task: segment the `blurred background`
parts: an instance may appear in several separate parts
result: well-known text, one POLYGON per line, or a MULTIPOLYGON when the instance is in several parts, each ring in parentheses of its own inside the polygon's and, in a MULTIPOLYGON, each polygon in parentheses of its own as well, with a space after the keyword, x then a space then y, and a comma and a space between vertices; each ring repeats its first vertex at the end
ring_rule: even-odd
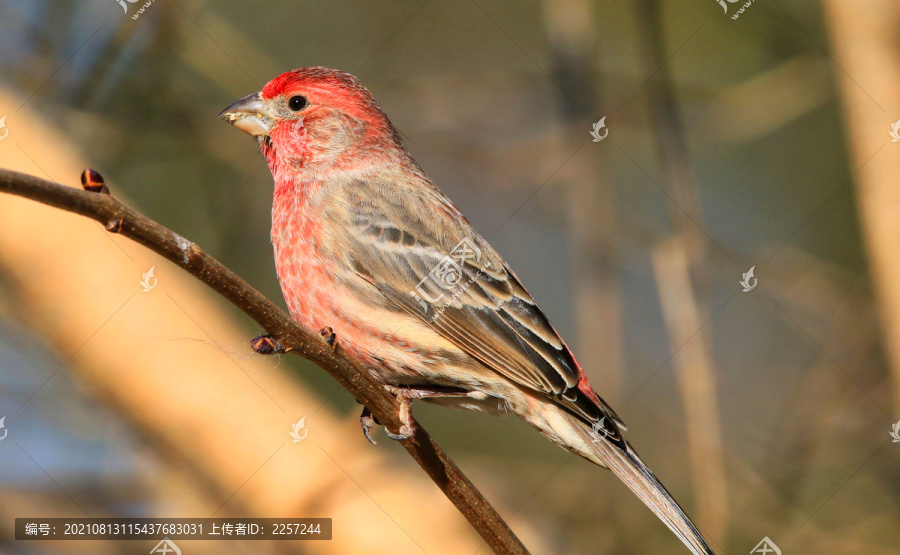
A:
MULTIPOLYGON (((900 115, 900 2, 656 0, 452 0, 307 2, 0 0, 0 166, 75 186, 84 166, 99 170, 117 197, 201 246, 282 306, 269 239, 272 180, 254 141, 216 118, 220 110, 287 69, 323 64, 355 73, 379 100, 419 163, 508 261, 575 352, 595 388, 625 420, 634 446, 702 529, 717 553, 748 553, 766 536, 785 553, 895 553, 900 542, 900 448, 891 437, 900 404, 900 263, 895 255, 900 244, 900 156, 891 134, 900 115)), ((377 433, 378 446, 367 444, 358 427, 359 405, 324 372, 296 357, 260 357, 247 344, 261 329, 179 269, 89 220, 0 194, 0 419, 0 551, 12 553, 148 553, 156 541, 15 542, 15 517, 333 517, 335 540, 318 542, 178 541, 184 553, 487 553, 488 548, 399 446, 377 433), (308 436, 296 443, 289 432, 302 417, 308 436)), ((567 454, 520 422, 416 404, 414 412, 535 553, 679 553, 680 542, 611 474, 567 454)))

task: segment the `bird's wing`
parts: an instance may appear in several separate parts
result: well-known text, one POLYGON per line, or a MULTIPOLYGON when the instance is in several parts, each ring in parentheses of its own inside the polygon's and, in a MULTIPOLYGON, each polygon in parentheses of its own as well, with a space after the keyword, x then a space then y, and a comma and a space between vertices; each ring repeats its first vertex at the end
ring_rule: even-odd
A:
MULTIPOLYGON (((342 210, 349 210, 349 225, 344 229, 347 260, 356 273, 372 284, 397 307, 416 317, 475 359, 519 385, 548 395, 564 407, 590 422, 596 422, 606 416, 625 427, 613 410, 577 387, 581 374, 571 353, 532 298, 493 248, 478 235, 450 201, 430 185, 414 192, 398 190, 389 184, 375 188, 371 183, 356 182, 346 189, 342 210)), ((610 433, 617 433, 616 425, 609 425, 610 433)))
POLYGON ((713 554, 696 527, 621 435, 624 425, 612 409, 598 397, 586 394, 577 387, 581 374, 572 354, 500 256, 477 234, 455 208, 438 190, 406 191, 360 183, 345 195, 350 212, 343 243, 348 248, 345 254, 356 273, 375 287, 398 309, 413 315, 477 360, 521 386, 541 392, 565 409, 568 424, 596 456, 588 459, 611 469, 697 555, 713 554))

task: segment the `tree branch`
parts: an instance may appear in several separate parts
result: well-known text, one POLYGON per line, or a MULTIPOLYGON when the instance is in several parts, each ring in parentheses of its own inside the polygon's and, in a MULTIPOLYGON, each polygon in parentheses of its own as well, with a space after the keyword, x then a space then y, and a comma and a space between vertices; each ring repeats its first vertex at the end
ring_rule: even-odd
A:
MULTIPOLYGON (((333 350, 318 333, 298 326, 286 313, 233 272, 193 243, 106 194, 76 189, 17 172, 0 169, 0 190, 94 219, 104 225, 108 231, 121 234, 163 256, 202 281, 240 309, 289 350, 319 365, 370 410, 379 421, 395 432, 400 429, 399 405, 396 399, 366 372, 341 355, 340 349, 333 350)), ((491 549, 498 553, 524 554, 529 552, 492 506, 422 427, 418 425, 414 437, 400 442, 403 446, 478 532, 491 549)))

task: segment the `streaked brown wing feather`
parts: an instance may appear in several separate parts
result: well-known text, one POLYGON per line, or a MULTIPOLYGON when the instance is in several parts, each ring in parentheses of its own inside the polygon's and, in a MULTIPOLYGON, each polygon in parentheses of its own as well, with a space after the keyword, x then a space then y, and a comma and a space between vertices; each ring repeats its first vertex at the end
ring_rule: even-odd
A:
POLYGON ((348 261, 359 275, 374 285, 397 306, 418 318, 474 358, 520 385, 549 395, 582 417, 595 422, 605 413, 620 421, 612 411, 599 406, 576 387, 580 376, 574 359, 535 302, 493 248, 477 234, 449 201, 435 188, 416 195, 392 194, 389 187, 375 187, 358 182, 348 186, 347 195, 351 223, 345 230, 348 261), (466 239, 480 252, 480 256, 462 260, 455 259, 462 286, 445 290, 429 274, 466 239), (413 294, 423 290, 425 299, 441 299, 434 303, 420 303, 413 294))

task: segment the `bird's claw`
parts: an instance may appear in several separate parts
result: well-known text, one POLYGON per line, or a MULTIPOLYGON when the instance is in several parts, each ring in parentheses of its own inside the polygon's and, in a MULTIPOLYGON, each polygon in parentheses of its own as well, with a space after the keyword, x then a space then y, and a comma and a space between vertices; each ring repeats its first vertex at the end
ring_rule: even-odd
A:
POLYGON ((337 337, 332 327, 326 326, 319 331, 320 335, 325 338, 326 343, 333 349, 331 350, 336 350, 337 346, 337 337))
POLYGON ((401 441, 405 440, 410 439, 415 436, 415 423, 411 424, 413 425, 405 424, 399 428, 398 434, 391 433, 386 427, 385 429, 385 433, 391 440, 401 441))
POLYGON ((409 388, 396 387, 388 385, 386 387, 390 392, 396 396, 399 402, 399 418, 401 425, 397 434, 392 433, 385 426, 385 432, 388 437, 394 440, 400 441, 412 438, 415 434, 416 428, 416 424, 411 411, 412 400, 415 398, 421 398, 417 390, 409 388))
MULTIPOLYGON (((413 398, 417 398, 417 391, 409 388, 402 388, 386 385, 385 387, 398 398, 399 404, 399 418, 401 425, 396 434, 392 432, 385 427, 385 433, 389 438, 397 441, 401 441, 414 438, 417 427, 411 412, 411 405, 413 398)), ((360 424, 367 440, 372 444, 376 444, 370 434, 370 429, 382 424, 374 417, 368 408, 364 407, 360 419, 360 424)))
POLYGON ((364 424, 362 425, 363 431, 363 432, 366 438, 372 445, 376 445, 378 443, 371 437, 370 432, 370 427, 364 424))
POLYGON ((360 424, 366 438, 371 444, 375 445, 378 443, 370 436, 370 429, 378 425, 377 421, 368 409, 364 407, 360 419, 360 424))
POLYGON ((264 334, 255 338, 250 341, 250 346, 256 353, 264 355, 279 354, 283 354, 287 352, 287 349, 277 341, 274 337, 269 334, 264 334))

